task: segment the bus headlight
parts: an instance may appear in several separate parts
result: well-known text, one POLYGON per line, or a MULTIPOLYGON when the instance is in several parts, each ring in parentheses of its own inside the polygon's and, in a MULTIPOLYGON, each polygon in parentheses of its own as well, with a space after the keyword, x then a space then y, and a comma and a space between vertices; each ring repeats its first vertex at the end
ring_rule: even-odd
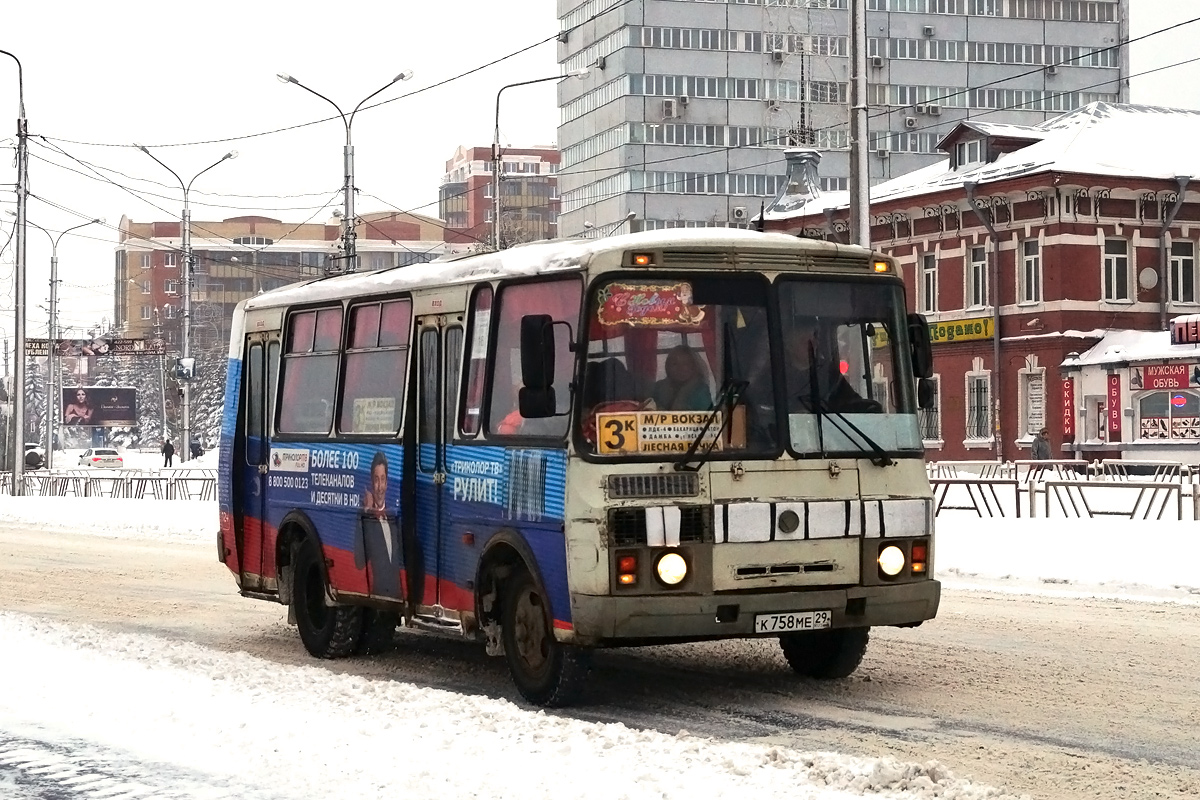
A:
POLYGON ((880 569, 885 575, 893 577, 897 575, 904 569, 905 563, 905 556, 903 551, 898 547, 894 545, 889 545, 881 550, 878 559, 880 569))
POLYGON ((685 560, 680 554, 673 552, 668 552, 659 557, 655 565, 656 573, 660 581, 666 585, 671 586, 677 585, 683 581, 687 574, 687 564, 685 560))

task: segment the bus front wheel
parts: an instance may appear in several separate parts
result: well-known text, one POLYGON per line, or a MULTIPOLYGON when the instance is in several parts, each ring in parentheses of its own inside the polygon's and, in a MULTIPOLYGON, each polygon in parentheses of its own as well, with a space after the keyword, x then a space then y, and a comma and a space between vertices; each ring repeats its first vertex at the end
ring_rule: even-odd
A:
POLYGON ((327 589, 319 545, 311 537, 301 545, 295 562, 292 601, 300 638, 310 654, 318 658, 331 659, 342 658, 353 654, 361 636, 363 625, 363 608, 348 606, 330 606, 326 603, 327 589))
POLYGON ((866 650, 869 639, 869 627, 833 629, 780 635, 780 646, 787 661, 794 671, 803 676, 821 679, 837 679, 847 677, 859 667, 866 650))
POLYGON ((549 610, 541 590, 527 571, 520 571, 509 580, 502 609, 502 633, 506 661, 513 681, 521 695, 532 704, 545 707, 560 707, 571 704, 580 696, 588 669, 587 654, 581 649, 560 643, 554 637, 549 610))

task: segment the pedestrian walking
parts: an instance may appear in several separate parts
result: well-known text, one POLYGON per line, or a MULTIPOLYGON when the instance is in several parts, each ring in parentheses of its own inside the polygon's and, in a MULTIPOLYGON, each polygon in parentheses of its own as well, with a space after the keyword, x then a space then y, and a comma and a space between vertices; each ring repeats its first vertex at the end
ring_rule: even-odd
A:
POLYGON ((1048 460, 1052 459, 1051 446, 1048 437, 1048 428, 1041 428, 1033 440, 1032 445, 1032 460, 1048 460))
POLYGON ((164 440, 161 450, 161 452, 164 457, 164 468, 171 467, 172 465, 172 460, 175 450, 172 444, 169 440, 164 440))

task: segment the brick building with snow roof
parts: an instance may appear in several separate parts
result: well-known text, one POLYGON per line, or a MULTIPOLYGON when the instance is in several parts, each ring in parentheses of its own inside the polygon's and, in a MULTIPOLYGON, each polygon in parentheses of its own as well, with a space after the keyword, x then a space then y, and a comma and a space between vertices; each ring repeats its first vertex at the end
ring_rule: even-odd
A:
MULTIPOLYGON (((1142 416, 1162 404, 1145 400, 1153 390, 1136 384, 1134 364, 1107 361, 1104 392, 1082 378, 1077 357, 1117 331, 1167 331, 1171 318, 1200 311, 1200 283, 1196 255, 1200 231, 1200 161, 1200 111, 1095 103, 1032 127, 963 121, 938 144, 949 160, 871 187, 871 240, 875 248, 895 256, 902 266, 911 307, 928 317, 934 339, 937 407, 921 413, 929 459, 1027 459, 1034 434, 1048 427, 1055 458, 1136 458, 1174 453, 1187 463, 1200 462, 1200 424, 1159 424, 1142 416)), ((787 186, 763 214, 763 229, 834 241, 848 242, 848 194, 820 194, 816 153, 790 150, 787 186)), ((1200 370, 1188 365, 1189 382, 1171 388, 1185 400, 1180 408, 1200 407, 1200 370)), ((1152 358, 1136 365, 1142 372, 1157 361, 1152 358)))

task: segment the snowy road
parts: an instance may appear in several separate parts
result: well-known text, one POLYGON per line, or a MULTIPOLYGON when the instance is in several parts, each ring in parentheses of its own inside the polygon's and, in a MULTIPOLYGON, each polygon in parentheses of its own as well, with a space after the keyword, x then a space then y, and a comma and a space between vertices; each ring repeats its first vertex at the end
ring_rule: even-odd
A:
MULTIPOLYGON (((857 775, 880 769, 839 760, 750 769, 737 786, 725 783, 748 764, 796 752, 829 752, 919 764, 935 760, 976 787, 946 781, 943 796, 985 797, 987 786, 1054 799, 1200 797, 1200 675, 1200 615, 1194 605, 1048 597, 947 590, 938 619, 916 630, 877 630, 862 669, 851 680, 824 685, 792 678, 772 641, 732 642, 599 653, 586 705, 538 723, 590 740, 598 735, 585 722, 623 722, 631 731, 613 745, 691 763, 686 772, 630 776, 631 786, 658 790, 697 784, 692 797, 736 796, 745 790, 772 797, 767 777, 795 779, 798 797, 844 797, 901 784, 919 787, 928 775, 900 781, 857 775), (708 769, 709 748, 699 736, 740 752, 726 771, 708 769), (700 744, 680 745, 679 729, 687 729, 700 744), (834 793, 811 794, 807 787, 828 783, 834 793)), ((486 658, 477 646, 401 633, 394 649, 376 658, 316 663, 305 654, 281 606, 241 599, 210 545, 79 536, 0 525, 0 630, 10 654, 15 641, 29 648, 31 665, 45 636, 90 653, 106 636, 75 628, 84 622, 109 632, 126 658, 151 659, 144 634, 162 637, 165 647, 186 648, 167 659, 205 662, 213 672, 260 669, 242 663, 248 653, 317 686, 312 673, 346 683, 339 692, 379 692, 404 709, 447 690, 467 695, 477 714, 500 714, 515 697, 501 660, 486 658)), ((0 722, 0 793, 7 798, 185 796, 193 776, 186 762, 147 773, 146 792, 116 793, 111 784, 95 783, 96 794, 43 792, 29 775, 108 780, 123 766, 85 748, 68 769, 53 762, 63 734, 48 720, 21 730, 3 729, 5 720, 37 716, 37 705, 10 699, 0 722)), ((495 771, 498 759, 484 745, 478 742, 440 757, 475 765, 455 790, 475 786, 479 796, 505 796, 511 788, 495 771)), ((220 746, 237 747, 241 728, 290 713, 305 700, 268 689, 239 703, 265 702, 278 711, 229 720, 230 742, 210 742, 202 757, 221 758, 220 746)), ((276 797, 258 765, 252 766, 254 796, 276 797)), ((337 726, 376 724, 334 713, 326 739, 337 740, 337 726)), ((87 742, 106 741, 81 722, 67 729, 87 742)), ((132 669, 94 655, 96 671, 132 669)), ((170 697, 170 689, 147 681, 146 697, 170 697)), ((550 767, 560 745, 528 763, 550 767)), ((383 786, 382 779, 367 769, 362 787, 383 786)), ((28 675, 9 675, 32 685, 42 677, 30 666, 28 675)), ((300 797, 305 792, 284 786, 278 797, 300 797)), ((231 796, 212 784, 204 796, 231 796)), ((7 658, 0 674, 20 670, 7 658)), ((148 709, 145 725, 161 724, 148 709)), ((253 737, 243 747, 263 745, 253 737)))

